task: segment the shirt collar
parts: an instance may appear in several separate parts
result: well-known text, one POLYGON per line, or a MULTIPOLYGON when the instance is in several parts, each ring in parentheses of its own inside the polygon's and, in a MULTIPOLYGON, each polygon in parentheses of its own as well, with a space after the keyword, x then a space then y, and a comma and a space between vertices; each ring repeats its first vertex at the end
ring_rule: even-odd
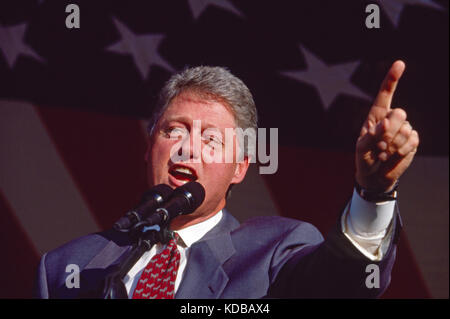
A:
POLYGON ((177 231, 176 232, 180 237, 187 247, 189 247, 200 239, 209 231, 218 224, 221 219, 223 215, 222 210, 220 211, 208 219, 196 224, 187 227, 177 231))

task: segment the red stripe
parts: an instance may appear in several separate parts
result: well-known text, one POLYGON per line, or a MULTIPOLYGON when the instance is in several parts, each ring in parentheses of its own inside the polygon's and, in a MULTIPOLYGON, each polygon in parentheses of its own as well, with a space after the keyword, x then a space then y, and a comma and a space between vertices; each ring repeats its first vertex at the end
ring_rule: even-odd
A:
POLYGON ((32 287, 40 257, 31 241, 16 218, 13 210, 0 190, 0 224, 2 228, 0 232, 0 241, 2 244, 2 253, 3 259, 0 265, 1 283, 0 294, 0 298, 31 298, 32 287))
POLYGON ((99 226, 103 229, 108 228, 128 210, 136 204, 140 195, 147 188, 144 160, 146 141, 141 129, 139 120, 82 111, 59 108, 39 107, 37 110, 66 166, 74 181, 96 219, 99 226))

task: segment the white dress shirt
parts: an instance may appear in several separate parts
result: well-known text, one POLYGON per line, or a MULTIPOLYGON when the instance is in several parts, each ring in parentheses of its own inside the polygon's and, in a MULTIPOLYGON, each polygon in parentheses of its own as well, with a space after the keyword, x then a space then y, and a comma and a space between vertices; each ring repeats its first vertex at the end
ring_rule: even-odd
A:
MULTIPOLYGON (((346 208, 341 220, 342 229, 345 235, 359 251, 372 261, 381 260, 388 245, 383 245, 384 242, 388 242, 392 233, 390 225, 394 214, 395 201, 391 201, 379 203, 373 203, 363 200, 354 189, 352 198, 346 208)), ((189 254, 189 248, 220 222, 223 214, 221 210, 218 213, 206 220, 194 225, 187 227, 175 232, 180 236, 181 240, 177 243, 177 247, 180 252, 180 262, 174 288, 176 293, 183 276, 189 254)), ((130 270, 123 280, 129 297, 131 298, 143 271, 148 263, 154 255, 159 253, 166 247, 159 242, 143 255, 130 270)))
MULTIPOLYGON (((189 254, 189 247, 203 237, 206 233, 217 225, 221 219, 223 214, 221 210, 218 213, 206 220, 194 225, 176 231, 181 240, 178 241, 177 246, 180 253, 180 261, 175 283, 174 289, 176 293, 180 284, 186 265, 189 254)), ((145 252, 143 255, 130 270, 123 280, 129 298, 131 299, 135 289, 143 271, 153 256, 161 252, 165 247, 165 245, 158 243, 152 247, 149 251, 145 252)))
POLYGON ((383 245, 383 243, 388 243, 392 235, 392 231, 391 222, 393 218, 395 206, 395 201, 389 201, 377 203, 369 202, 361 198, 359 194, 354 190, 352 198, 348 204, 342 217, 341 223, 343 232, 347 238, 351 241, 356 248, 368 258, 374 261, 380 261, 386 252, 388 245, 383 245))

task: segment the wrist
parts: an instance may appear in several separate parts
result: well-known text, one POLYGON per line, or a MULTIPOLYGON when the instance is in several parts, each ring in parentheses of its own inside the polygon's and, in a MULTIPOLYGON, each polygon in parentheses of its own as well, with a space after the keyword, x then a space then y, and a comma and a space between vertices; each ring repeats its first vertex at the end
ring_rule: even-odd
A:
POLYGON ((391 201, 395 201, 397 198, 397 192, 399 181, 399 179, 385 191, 374 190, 365 188, 359 184, 357 180, 355 180, 355 189, 359 196, 365 200, 369 202, 373 202, 375 203, 380 202, 391 201))

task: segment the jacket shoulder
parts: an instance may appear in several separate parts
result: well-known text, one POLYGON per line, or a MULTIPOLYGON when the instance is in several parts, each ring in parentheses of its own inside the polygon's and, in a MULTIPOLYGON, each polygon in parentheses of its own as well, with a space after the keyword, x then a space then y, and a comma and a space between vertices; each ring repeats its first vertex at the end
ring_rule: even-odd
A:
POLYGON ((312 224, 299 220, 277 216, 262 216, 258 217, 252 218, 244 222, 239 228, 232 232, 232 237, 241 239, 246 237, 254 242, 272 242, 273 244, 276 242, 294 242, 298 244, 316 244, 323 241, 323 237, 319 230, 312 224))
POLYGON ((102 232, 94 233, 77 238, 55 249, 48 252, 45 257, 47 267, 61 269, 60 267, 65 267, 69 264, 75 264, 82 268, 100 252, 110 241, 114 241, 117 245, 122 246, 127 244, 125 238, 113 230, 108 230, 102 232))
POLYGON ((86 235, 70 241, 46 253, 45 256, 47 267, 52 268, 66 267, 69 264, 76 264, 81 267, 96 255, 109 241, 100 233, 94 233, 92 234, 86 235))

